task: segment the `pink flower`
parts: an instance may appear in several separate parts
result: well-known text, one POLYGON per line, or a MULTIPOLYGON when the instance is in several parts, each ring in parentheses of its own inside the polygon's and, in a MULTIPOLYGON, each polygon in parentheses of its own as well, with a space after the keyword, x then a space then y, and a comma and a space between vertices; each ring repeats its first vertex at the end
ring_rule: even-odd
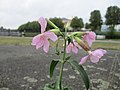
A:
POLYGON ((87 40, 88 45, 91 47, 93 40, 94 42, 96 38, 96 34, 94 32, 90 31, 91 32, 86 32, 86 33, 83 38, 86 42, 87 40))
POLYGON ((73 43, 71 43, 68 45, 67 45, 66 49, 66 53, 70 53, 72 49, 72 53, 73 51, 76 55, 78 52, 78 48, 81 49, 81 48, 78 44, 77 42, 73 41, 73 43))
POLYGON ((47 21, 42 17, 40 17, 38 23, 39 21, 39 23, 41 26, 41 34, 38 35, 34 37, 33 36, 32 45, 36 46, 36 49, 38 49, 42 47, 43 47, 43 49, 47 54, 49 50, 49 43, 48 39, 50 39, 55 42, 58 38, 57 37, 54 33, 49 31, 45 32, 46 27, 47 25, 47 21))
POLYGON ((106 54, 106 50, 101 49, 97 49, 97 50, 90 52, 92 51, 89 51, 89 55, 86 56, 82 58, 79 64, 82 64, 86 62, 88 58, 89 59, 91 59, 89 60, 93 63, 97 63, 101 57, 105 54, 106 54))

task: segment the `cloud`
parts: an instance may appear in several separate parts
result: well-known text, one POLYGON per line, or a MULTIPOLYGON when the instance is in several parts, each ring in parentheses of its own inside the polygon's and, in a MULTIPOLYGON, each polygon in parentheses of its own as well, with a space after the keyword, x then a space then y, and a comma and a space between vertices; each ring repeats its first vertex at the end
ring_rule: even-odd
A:
POLYGON ((48 18, 51 17, 67 17, 76 16, 81 17, 85 20, 83 21, 88 21, 90 14, 90 12, 96 9, 100 10, 102 14, 103 18, 108 6, 113 5, 120 5, 120 0, 89 0, 91 1, 85 0, 0 0, 0 26, 3 26, 7 28, 16 28, 20 25, 29 21, 37 20, 40 17, 38 16, 43 16, 48 18))

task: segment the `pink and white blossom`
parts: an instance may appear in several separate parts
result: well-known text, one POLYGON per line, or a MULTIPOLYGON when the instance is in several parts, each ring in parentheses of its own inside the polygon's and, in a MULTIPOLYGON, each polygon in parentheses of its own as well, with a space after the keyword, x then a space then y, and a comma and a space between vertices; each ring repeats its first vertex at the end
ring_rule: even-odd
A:
POLYGON ((74 42, 70 42, 68 46, 67 44, 66 51, 66 53, 70 53, 71 51, 75 53, 76 55, 78 53, 78 49, 82 49, 81 48, 76 41, 72 41, 74 42))
POLYGON ((48 39, 50 39, 55 42, 58 38, 57 37, 53 32, 47 31, 45 32, 46 27, 47 25, 47 21, 42 17, 40 17, 38 23, 39 21, 39 23, 41 26, 41 34, 38 35, 34 37, 33 36, 32 45, 36 46, 36 49, 38 49, 42 47, 43 47, 43 49, 47 54, 49 50, 49 43, 48 39))
POLYGON ((86 33, 83 37, 84 41, 86 41, 91 48, 93 42, 94 42, 96 38, 96 34, 94 32, 90 31, 91 32, 86 32, 86 33))
POLYGON ((89 55, 86 56, 82 58, 79 64, 82 64, 86 62, 88 58, 89 59, 91 59, 89 60, 93 63, 97 63, 103 55, 107 53, 106 50, 101 49, 97 49, 97 50, 90 52, 92 51, 88 51, 89 55))

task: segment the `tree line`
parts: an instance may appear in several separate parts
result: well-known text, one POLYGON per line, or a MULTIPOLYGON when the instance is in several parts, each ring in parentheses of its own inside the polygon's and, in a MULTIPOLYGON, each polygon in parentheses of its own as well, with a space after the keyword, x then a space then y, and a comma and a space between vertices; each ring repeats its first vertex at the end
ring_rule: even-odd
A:
MULTIPOLYGON (((108 6, 105 16, 105 22, 103 22, 101 14, 99 10, 95 10, 90 13, 90 15, 89 22, 85 23, 84 24, 83 19, 76 16, 71 20, 71 25, 70 25, 72 29, 72 31, 78 31, 85 27, 85 29, 89 29, 93 31, 100 31, 101 29, 101 25, 106 24, 104 25, 108 25, 111 31, 111 33, 114 29, 115 25, 116 25, 120 24, 120 8, 117 6, 110 6, 109 8, 108 6)), ((33 22, 28 22, 19 26, 18 29, 19 31, 24 32, 22 31, 29 32, 40 32, 40 26, 38 22, 36 21, 31 21, 33 22)), ((61 30, 62 31, 64 31, 64 27, 65 23, 64 21, 67 21, 67 19, 54 17, 55 18, 50 18, 51 21, 58 26, 61 30)), ((53 29, 53 27, 51 27, 48 23, 47 28, 47 30, 53 29)))

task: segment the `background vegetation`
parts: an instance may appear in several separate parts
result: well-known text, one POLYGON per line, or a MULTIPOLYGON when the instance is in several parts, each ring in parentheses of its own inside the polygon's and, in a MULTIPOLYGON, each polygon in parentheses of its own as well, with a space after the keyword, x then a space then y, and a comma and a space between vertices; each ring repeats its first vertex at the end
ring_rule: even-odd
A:
MULTIPOLYGON (((0 37, 1 38, 0 41, 0 45, 31 45, 32 39, 32 37, 0 37)), ((101 48, 101 47, 105 49, 109 49, 112 50, 110 49, 115 50, 120 50, 120 43, 116 43, 112 42, 113 43, 105 42, 100 42, 98 41, 94 43, 93 44, 92 48, 96 49, 97 48, 101 48)), ((49 43, 51 43, 51 47, 55 47, 56 43, 55 45, 56 41, 55 43, 51 42, 49 43)), ((63 47, 62 44, 63 46, 63 42, 61 39, 60 43, 61 41, 60 46, 63 47)))
MULTIPOLYGON (((81 28, 84 28, 88 30, 88 29, 96 32, 97 34, 106 35, 106 38, 110 39, 108 38, 115 39, 120 38, 120 33, 117 32, 117 34, 115 28, 116 25, 120 25, 120 8, 117 6, 109 6, 107 9, 105 16, 105 21, 103 22, 101 14, 99 10, 95 10, 91 11, 90 15, 89 22, 84 23, 83 19, 79 17, 75 16, 72 20, 71 23, 71 25, 70 25, 72 29, 69 31, 79 31, 83 29, 81 28), (106 25, 110 28, 107 29, 110 31, 106 32, 101 32, 101 25, 106 25)), ((40 26, 38 22, 36 21, 31 21, 33 22, 28 22, 19 26, 18 30, 21 32, 25 32, 25 36, 33 36, 37 34, 38 33, 40 33, 40 26)), ((58 26, 63 33, 64 31, 64 26, 67 22, 69 20, 65 18, 61 18, 53 17, 55 18, 50 18, 50 20, 58 26)), ((53 27, 48 24, 47 25, 47 30, 53 29, 53 27)))

